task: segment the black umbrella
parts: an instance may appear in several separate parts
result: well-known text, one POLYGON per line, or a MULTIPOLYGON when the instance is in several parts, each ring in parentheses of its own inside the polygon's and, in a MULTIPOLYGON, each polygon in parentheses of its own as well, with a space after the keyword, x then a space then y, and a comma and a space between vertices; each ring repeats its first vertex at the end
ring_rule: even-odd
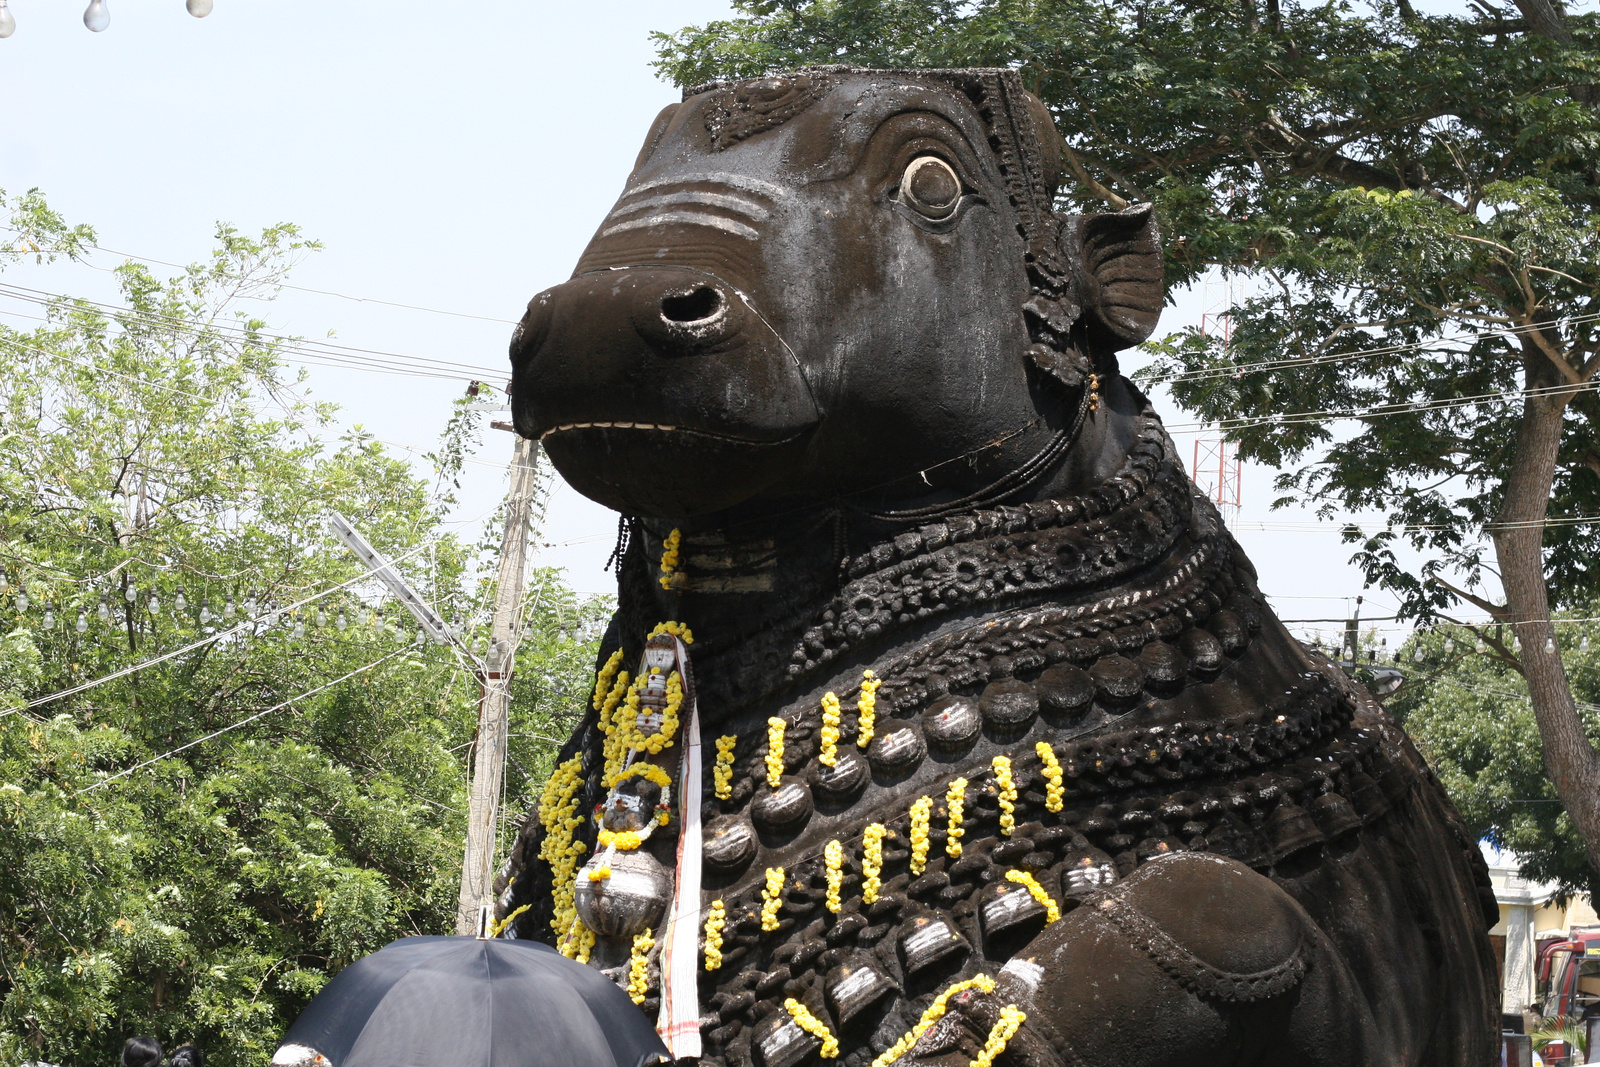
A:
POLYGON ((299 1067, 324 1061, 332 1067, 638 1067, 671 1058, 646 1017, 616 985, 597 971, 569 960, 547 946, 526 940, 479 940, 461 937, 412 937, 395 941, 344 969, 311 1002, 289 1030, 272 1062, 280 1067, 299 1067))

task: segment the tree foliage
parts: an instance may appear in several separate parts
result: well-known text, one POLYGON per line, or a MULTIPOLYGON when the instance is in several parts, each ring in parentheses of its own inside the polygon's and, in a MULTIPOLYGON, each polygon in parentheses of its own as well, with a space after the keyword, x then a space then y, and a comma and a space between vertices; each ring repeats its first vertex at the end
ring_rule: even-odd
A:
MULTIPOLYGON (((0 328, 0 1062, 112 1063, 125 1036, 152 1032, 169 1045, 193 1039, 222 1066, 264 1062, 298 1009, 340 967, 400 935, 450 932, 455 914, 478 687, 465 658, 420 636, 325 526, 330 510, 346 514, 481 653, 499 526, 474 545, 456 535, 454 479, 478 437, 474 407, 464 399, 440 441, 431 485, 360 430, 340 432, 331 407, 308 400, 259 314, 294 258, 315 247, 289 225, 248 236, 222 226, 213 256, 167 279, 134 262, 117 268, 118 304, 52 298, 34 329, 0 328), (176 651, 172 657, 77 693, 71 690, 176 651)), ((578 599, 554 571, 534 574, 512 714, 512 790, 537 789, 591 664, 601 604, 578 599)), ((94 241, 31 194, 5 201, 16 242, 4 257, 66 264, 94 241)))
MULTIPOLYGON (((1438 774, 1473 834, 1521 857, 1524 876, 1557 884, 1562 894, 1586 893, 1600 900, 1600 880, 1587 862, 1582 845, 1542 764, 1542 745, 1536 720, 1518 674, 1509 665, 1486 654, 1475 654, 1476 636, 1454 627, 1418 633, 1399 654, 1401 669, 1411 677, 1387 704, 1438 774)), ((1559 626, 1582 721, 1591 741, 1600 742, 1600 624, 1590 622, 1559 626)), ((1593 607, 1582 611, 1582 617, 1594 618, 1593 607)))

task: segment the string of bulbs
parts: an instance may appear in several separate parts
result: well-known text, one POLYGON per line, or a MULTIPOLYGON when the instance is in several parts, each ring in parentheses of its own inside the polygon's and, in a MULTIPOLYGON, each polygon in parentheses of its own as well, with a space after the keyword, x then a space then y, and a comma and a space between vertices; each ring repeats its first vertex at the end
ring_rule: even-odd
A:
MULTIPOLYGON (((108 28, 110 23, 110 15, 107 0, 91 0, 83 16, 83 21, 86 28, 92 32, 99 33, 108 28)), ((16 21, 9 9, 9 0, 0 0, 0 38, 8 38, 16 31, 16 21)), ((189 14, 197 18, 203 18, 210 14, 214 7, 214 0, 186 0, 186 9, 189 14)))

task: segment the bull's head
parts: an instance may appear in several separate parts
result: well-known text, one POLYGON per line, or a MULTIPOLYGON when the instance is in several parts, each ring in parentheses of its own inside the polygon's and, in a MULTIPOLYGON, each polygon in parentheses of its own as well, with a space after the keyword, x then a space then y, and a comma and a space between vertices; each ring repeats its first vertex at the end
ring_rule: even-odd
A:
POLYGON ((1149 210, 1064 218, 1053 213, 1060 146, 1047 112, 1010 71, 878 71, 820 68, 783 76, 698 88, 657 117, 621 197, 584 253, 571 280, 535 296, 512 342, 514 412, 518 431, 540 439, 558 469, 581 493, 628 514, 679 520, 737 508, 851 496, 897 505, 960 498, 1026 464, 1047 441, 1073 431, 1086 409, 1090 374, 1114 367, 1113 353, 1150 335, 1162 298, 1158 242, 1149 210))

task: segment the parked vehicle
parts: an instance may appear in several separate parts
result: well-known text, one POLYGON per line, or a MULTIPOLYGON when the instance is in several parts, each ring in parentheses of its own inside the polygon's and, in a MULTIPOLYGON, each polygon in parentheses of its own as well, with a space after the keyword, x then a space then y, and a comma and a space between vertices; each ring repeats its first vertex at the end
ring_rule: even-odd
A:
POLYGON ((1567 940, 1549 943, 1541 949, 1537 973, 1537 999, 1542 1015, 1547 1018, 1565 1017, 1578 1020, 1600 1015, 1600 926, 1575 926, 1570 932, 1567 940))

